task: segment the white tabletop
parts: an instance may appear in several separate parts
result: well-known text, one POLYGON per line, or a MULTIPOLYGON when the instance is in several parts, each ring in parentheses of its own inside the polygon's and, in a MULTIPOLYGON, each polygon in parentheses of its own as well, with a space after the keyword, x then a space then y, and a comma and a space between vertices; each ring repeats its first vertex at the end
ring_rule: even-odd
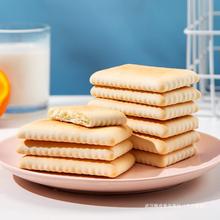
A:
MULTIPOLYGON (((56 219, 64 219, 67 217, 71 217, 75 219, 118 219, 127 218, 132 219, 136 218, 141 219, 147 219, 146 217, 157 219, 185 219, 191 219, 195 218, 206 219, 220 219, 220 165, 201 177, 194 180, 163 191, 128 195, 114 195, 110 196, 81 194, 63 191, 32 183, 13 176, 7 171, 0 167, 0 219, 19 219, 38 220, 51 218, 56 219)), ((21 116, 7 116, 0 120, 0 140, 12 135, 16 132, 16 128, 22 124, 45 115, 45 111, 32 114, 28 114, 21 116)), ((200 126, 199 130, 217 137, 220 135, 220 120, 215 118, 210 118, 200 117, 200 126)), ((60 96, 58 97, 51 97, 50 101, 50 105, 77 104, 82 104, 88 102, 89 96, 60 96)))

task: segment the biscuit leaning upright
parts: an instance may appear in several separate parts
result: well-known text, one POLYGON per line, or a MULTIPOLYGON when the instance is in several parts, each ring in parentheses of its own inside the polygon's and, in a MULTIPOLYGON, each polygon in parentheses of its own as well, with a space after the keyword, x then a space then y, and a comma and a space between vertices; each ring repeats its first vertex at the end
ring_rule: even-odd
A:
POLYGON ((131 64, 127 64, 95 72, 89 79, 93 86, 90 93, 96 98, 89 102, 89 105, 105 107, 121 111, 127 115, 127 125, 134 131, 132 138, 135 150, 133 150, 137 162, 148 164, 155 166, 162 167, 167 166, 187 158, 195 154, 195 144, 199 139, 199 135, 195 130, 198 126, 198 119, 191 115, 199 110, 196 101, 201 97, 201 93, 196 89, 190 86, 199 81, 199 76, 193 71, 182 69, 166 68, 146 66, 131 64), (168 159, 170 162, 166 162, 168 159))
POLYGON ((49 110, 49 119, 44 119, 33 122, 20 128, 17 135, 22 139, 20 147, 17 150, 17 152, 25 155, 20 161, 19 166, 24 169, 39 171, 66 173, 103 176, 114 178, 128 170, 132 167, 135 161, 134 157, 130 152, 133 146, 129 139, 132 133, 131 129, 126 124, 126 118, 124 114, 118 111, 99 107, 81 106, 74 106, 70 107, 55 107, 49 110))

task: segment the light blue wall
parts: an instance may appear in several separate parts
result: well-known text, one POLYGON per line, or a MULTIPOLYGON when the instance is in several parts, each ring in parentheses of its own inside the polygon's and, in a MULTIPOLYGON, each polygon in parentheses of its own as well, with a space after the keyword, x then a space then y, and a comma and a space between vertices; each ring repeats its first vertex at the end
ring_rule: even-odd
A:
POLYGON ((172 67, 185 67, 185 37, 183 33, 186 17, 186 0, 0 0, 0 22, 41 22, 50 24, 52 27, 52 53, 51 94, 88 94, 90 86, 88 79, 90 74, 97 70, 125 63, 134 63, 172 67))

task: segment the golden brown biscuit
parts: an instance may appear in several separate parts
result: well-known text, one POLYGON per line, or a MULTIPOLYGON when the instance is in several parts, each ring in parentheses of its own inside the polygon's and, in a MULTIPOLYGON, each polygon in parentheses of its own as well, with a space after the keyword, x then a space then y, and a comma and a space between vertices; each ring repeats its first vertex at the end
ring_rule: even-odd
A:
POLYGON ((201 97, 201 93, 199 91, 192 87, 185 87, 163 93, 157 93, 142 91, 130 90, 126 89, 114 88, 97 86, 93 86, 90 92, 94 97, 101 98, 110 99, 135 103, 156 106, 164 106, 173 105, 178 103, 182 103, 190 101, 199 99, 201 97))
POLYGON ((164 121, 154 120, 135 117, 129 117, 127 120, 127 124, 134 132, 138 133, 147 134, 158 137, 165 138, 169 137, 189 131, 193 130, 197 128, 198 128, 198 118, 194 116, 189 115, 187 116, 181 117, 164 121))
POLYGON ((189 70, 183 69, 165 68, 139 65, 131 64, 126 64, 124 65, 118 66, 103 70, 95 72, 90 78, 90 82, 94 85, 99 86, 105 86, 109 87, 122 88, 134 90, 149 91, 161 93, 169 91, 186 86, 188 86, 199 81, 199 76, 194 72, 189 70))
POLYGON ((125 114, 129 116, 133 116, 161 120, 166 120, 183 116, 188 115, 194 113, 198 111, 198 107, 197 104, 191 101, 191 102, 182 103, 174 105, 163 107, 159 107, 151 106, 140 104, 131 103, 119 101, 107 99, 95 98, 88 103, 89 105, 96 106, 104 107, 121 111, 125 114))
POLYGON ((89 144, 100 145, 113 146, 117 144, 130 137, 132 133, 131 129, 126 126, 114 126, 104 127, 88 128, 70 123, 62 122, 53 120, 45 119, 35 121, 20 128, 17 134, 18 138, 33 140, 51 141, 58 142, 65 142, 76 143, 89 144))
POLYGON ((113 161, 105 161, 87 160, 75 159, 59 158, 45 157, 29 156, 25 156, 20 160, 19 167, 23 169, 52 172, 62 173, 77 174, 90 175, 103 176, 107 177, 114 178, 120 175, 130 169, 134 165, 135 159, 131 153, 127 153, 113 161))
POLYGON ((136 149, 154 153, 159 154, 163 154, 161 155, 167 154, 193 144, 198 141, 199 141, 200 136, 198 132, 194 131, 190 131, 185 133, 174 136, 167 138, 160 138, 152 136, 134 133, 133 134, 131 138, 131 140, 134 146, 134 149, 136 149))
POLYGON ((90 106, 86 105, 87 106, 71 106, 53 107, 49 109, 48 114, 49 118, 56 120, 73 123, 87 127, 109 126, 116 125, 122 125, 126 123, 126 117, 122 112, 115 110, 111 110, 111 109, 94 106, 90 106))
POLYGON ((74 143, 58 142, 42 141, 28 140, 24 140, 21 144, 17 150, 17 152, 23 154, 27 155, 40 156, 54 157, 75 158, 84 159, 105 160, 110 161, 115 159, 131 150, 132 149, 132 145, 131 141, 127 140, 124 141, 114 146, 106 146, 96 145, 80 144, 74 143))
POLYGON ((133 149, 132 152, 134 155, 136 159, 136 162, 154 166, 163 168, 183 160, 192 156, 196 153, 196 149, 194 145, 192 145, 184 148, 165 155, 161 155, 144 151, 140 150, 133 149))

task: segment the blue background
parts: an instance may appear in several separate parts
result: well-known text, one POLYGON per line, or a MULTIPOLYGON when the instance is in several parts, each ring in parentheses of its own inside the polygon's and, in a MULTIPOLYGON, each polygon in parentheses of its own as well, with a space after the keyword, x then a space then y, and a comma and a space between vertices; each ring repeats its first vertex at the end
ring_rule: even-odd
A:
POLYGON ((51 94, 89 94, 90 85, 88 80, 90 75, 97 70, 125 63, 133 63, 172 67, 185 67, 185 38, 183 31, 186 25, 186 1, 182 0, 18 0, 0 0, 0 22, 37 22, 48 23, 52 28, 52 55, 51 78, 51 94))

